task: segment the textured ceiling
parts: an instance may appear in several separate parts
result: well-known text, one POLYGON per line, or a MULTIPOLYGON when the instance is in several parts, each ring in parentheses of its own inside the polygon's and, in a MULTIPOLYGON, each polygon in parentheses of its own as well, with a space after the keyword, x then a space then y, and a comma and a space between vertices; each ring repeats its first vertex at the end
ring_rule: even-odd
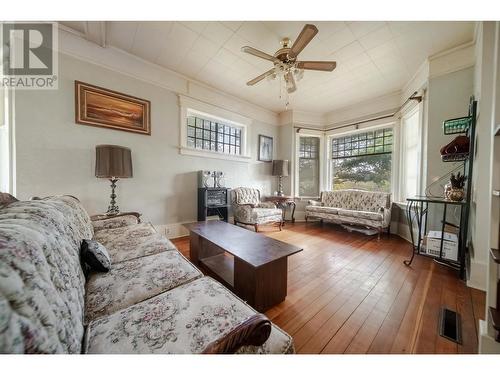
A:
MULTIPOLYGON (((337 68, 332 72, 305 71, 304 78, 297 83, 299 89, 289 97, 291 109, 323 113, 401 89, 427 57, 442 51, 473 40, 474 22, 321 22, 307 21, 318 26, 319 33, 298 57, 303 60, 337 60, 337 68)), ((272 54, 280 47, 280 40, 285 37, 294 40, 306 22, 178 22, 106 22, 106 44, 119 48, 144 59, 175 71, 273 111, 284 111, 284 99, 280 99, 280 86, 278 82, 265 80, 252 87, 246 86, 246 82, 272 67, 272 63, 244 53, 240 51, 241 46, 248 45, 272 54)), ((65 25, 85 33, 85 22, 61 22, 65 25)))

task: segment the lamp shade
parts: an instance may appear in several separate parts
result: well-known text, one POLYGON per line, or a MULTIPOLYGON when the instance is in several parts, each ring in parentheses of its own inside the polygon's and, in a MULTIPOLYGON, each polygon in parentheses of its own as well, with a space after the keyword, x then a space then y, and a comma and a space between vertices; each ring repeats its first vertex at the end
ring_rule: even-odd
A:
POLYGON ((129 148, 115 145, 98 145, 96 148, 96 155, 95 176, 99 178, 129 178, 133 176, 132 162, 131 155, 131 151, 129 148))
POLYGON ((273 160, 273 166, 272 175, 275 176, 288 176, 289 163, 288 160, 273 160))

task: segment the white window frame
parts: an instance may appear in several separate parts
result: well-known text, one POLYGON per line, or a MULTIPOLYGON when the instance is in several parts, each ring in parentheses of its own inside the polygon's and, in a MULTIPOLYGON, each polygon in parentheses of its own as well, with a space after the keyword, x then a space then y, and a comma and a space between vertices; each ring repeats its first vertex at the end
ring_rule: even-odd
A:
POLYGON ((14 89, 9 89, 3 88, 4 92, 3 96, 1 98, 3 99, 2 108, 0 112, 0 131, 2 131, 0 142, 1 162, 5 164, 2 165, 1 178, 6 180, 0 186, 1 191, 16 195, 16 186, 14 170, 15 170, 15 163, 14 120, 14 104, 15 94, 14 89))
POLYGON ((400 146, 398 150, 400 156, 398 186, 397 199, 394 199, 400 204, 406 204, 406 197, 402 196, 405 189, 405 177, 404 168, 405 148, 404 139, 405 139, 403 123, 405 118, 409 118, 418 111, 418 118, 417 122, 418 126, 417 133, 418 142, 417 151, 417 195, 422 194, 422 164, 423 166, 422 160, 423 144, 422 140, 423 132, 423 107, 421 102, 402 113, 399 125, 399 132, 400 146))
POLYGON ((296 133, 295 142, 295 157, 294 170, 296 171, 295 175, 294 182, 295 197, 302 199, 318 199, 320 195, 316 196, 300 196, 299 189, 299 162, 300 138, 305 137, 315 137, 319 138, 319 194, 325 190, 325 170, 324 166, 325 162, 325 137, 322 131, 303 130, 299 133, 296 133))
POLYGON ((249 131, 252 121, 251 119, 221 108, 183 95, 179 95, 180 116, 179 125, 180 134, 179 145, 179 150, 180 154, 194 156, 227 160, 231 160, 243 162, 250 162, 251 157, 249 143, 250 136, 249 131), (188 147, 187 142, 187 117, 191 115, 211 121, 216 121, 230 126, 239 128, 241 131, 241 155, 222 153, 215 151, 205 150, 188 147))
POLYGON ((326 166, 326 173, 327 177, 325 186, 330 192, 333 188, 332 184, 333 174, 331 151, 331 145, 332 139, 344 136, 367 132, 382 129, 391 128, 393 131, 393 145, 391 167, 391 193, 393 198, 398 191, 398 177, 399 165, 397 161, 399 157, 398 151, 399 145, 396 122, 394 120, 389 122, 378 123, 372 125, 368 124, 357 129, 352 129, 328 132, 326 136, 327 143, 326 166))

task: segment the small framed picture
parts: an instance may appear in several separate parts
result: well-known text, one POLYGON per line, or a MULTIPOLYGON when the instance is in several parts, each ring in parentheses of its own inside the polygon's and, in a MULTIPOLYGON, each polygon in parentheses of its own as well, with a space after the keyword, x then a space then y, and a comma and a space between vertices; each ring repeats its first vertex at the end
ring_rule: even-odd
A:
POLYGON ((268 136, 263 135, 259 135, 259 145, 258 160, 261 161, 268 162, 272 162, 273 158, 273 138, 268 136))

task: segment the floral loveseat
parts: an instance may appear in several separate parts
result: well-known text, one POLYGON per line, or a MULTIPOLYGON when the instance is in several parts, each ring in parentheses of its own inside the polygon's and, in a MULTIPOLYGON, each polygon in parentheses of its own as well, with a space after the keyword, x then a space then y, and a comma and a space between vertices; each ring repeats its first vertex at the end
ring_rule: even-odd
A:
POLYGON ((319 201, 311 200, 305 210, 305 219, 313 218, 341 224, 351 224, 363 226, 376 229, 380 234, 384 229, 388 229, 390 225, 391 213, 391 202, 389 193, 367 191, 352 189, 328 191, 322 192, 319 201))
POLYGON ((277 208, 275 204, 271 202, 260 202, 260 190, 253 188, 238 187, 231 191, 231 202, 234 218, 234 222, 236 225, 239 223, 247 225, 253 225, 256 232, 257 232, 260 225, 273 224, 277 224, 281 230, 283 222, 283 213, 281 209, 277 208))
POLYGON ((65 196, 29 201, 17 201, 0 204, 0 353, 203 353, 233 352, 244 353, 292 353, 294 349, 291 337, 275 326, 213 279, 206 277, 181 254, 170 241, 157 233, 151 224, 138 222, 136 216, 126 216, 93 222, 76 198, 65 196), (80 245, 83 239, 95 238, 108 249, 112 263, 110 272, 84 274, 80 258, 80 245))

